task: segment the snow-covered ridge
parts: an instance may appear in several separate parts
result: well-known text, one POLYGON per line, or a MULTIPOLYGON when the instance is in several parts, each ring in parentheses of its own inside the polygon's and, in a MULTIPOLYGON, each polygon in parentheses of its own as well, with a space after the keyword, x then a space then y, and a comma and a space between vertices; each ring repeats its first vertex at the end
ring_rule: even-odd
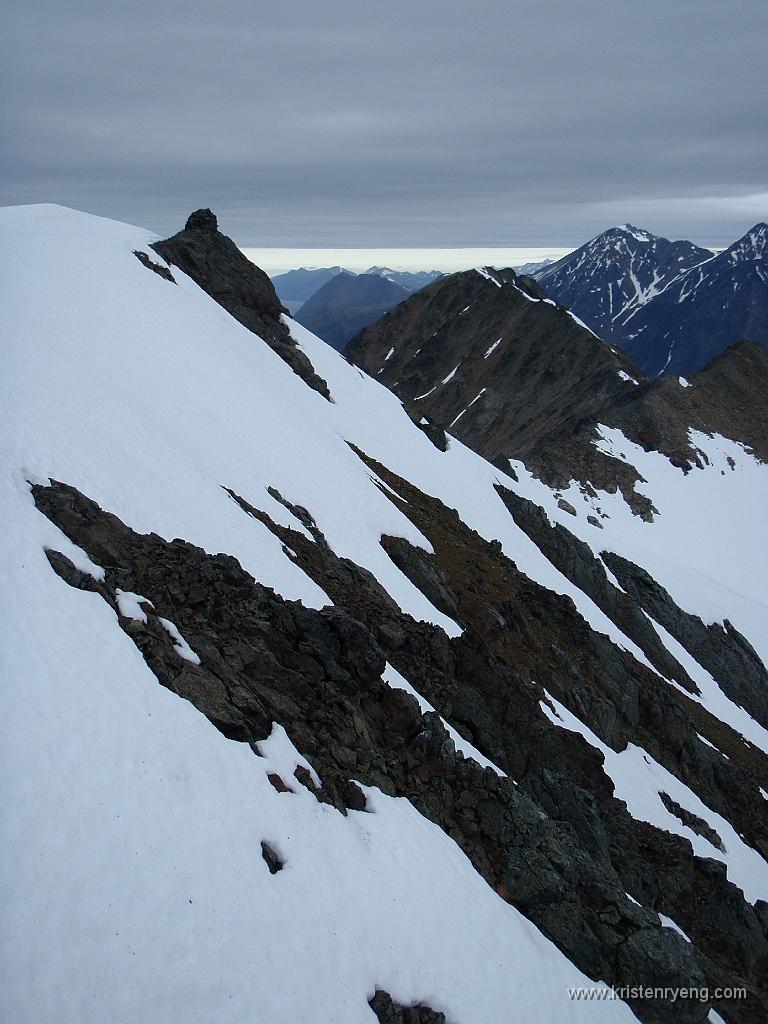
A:
MULTIPOLYGON (((305 385, 280 358, 175 268, 175 284, 148 270, 134 256, 154 239, 147 231, 52 207, 0 211, 3 270, 0 279, 8 340, 1 385, 5 413, 0 484, 5 531, 0 576, 9 596, 3 616, 5 793, 12 810, 0 890, 15 942, 6 949, 0 1016, 26 1024, 251 1019, 254 1005, 267 1024, 371 1023, 366 1000, 380 984, 405 1004, 421 999, 460 1024, 507 1024, 510 1006, 530 1021, 634 1020, 623 1002, 583 1004, 568 999, 567 986, 590 984, 562 953, 483 880, 457 845, 406 801, 366 788, 367 813, 341 815, 297 783, 290 795, 276 793, 267 776, 293 777, 297 766, 313 769, 278 722, 257 752, 223 738, 186 702, 160 687, 111 609, 98 595, 69 588, 52 572, 43 548, 58 549, 96 577, 100 570, 34 507, 28 482, 58 479, 77 487, 138 532, 180 537, 210 552, 232 553, 256 580, 314 609, 331 601, 270 531, 243 513, 222 488, 230 487, 278 523, 309 536, 302 521, 266 489, 308 509, 334 552, 369 570, 404 611, 458 636, 462 626, 432 604, 383 551, 380 536, 402 537, 424 552, 432 546, 348 445, 348 441, 445 505, 533 579, 572 599, 591 626, 647 665, 647 659, 594 602, 561 574, 509 515, 493 486, 498 482, 533 499, 599 551, 605 545, 648 564, 678 600, 714 620, 728 616, 754 642, 764 604, 754 538, 763 534, 753 499, 765 469, 724 439, 694 438, 710 457, 710 467, 684 476, 660 456, 650 456, 606 428, 600 445, 641 468, 660 513, 654 523, 636 522, 618 495, 566 492, 577 517, 563 512, 554 493, 517 466, 517 481, 456 442, 439 452, 407 417, 398 399, 291 320, 285 321, 334 395, 333 405, 305 385), (272 877, 258 851, 265 838, 286 864, 272 877), (604 531, 588 524, 599 503, 604 531)), ((179 657, 194 666, 198 656, 170 618, 163 622, 179 657)), ((127 590, 119 594, 118 613, 142 621, 144 597, 127 590)), ((496 776, 499 768, 460 736, 457 745, 496 776)), ((410 685, 390 669, 384 677, 393 685, 410 685)))

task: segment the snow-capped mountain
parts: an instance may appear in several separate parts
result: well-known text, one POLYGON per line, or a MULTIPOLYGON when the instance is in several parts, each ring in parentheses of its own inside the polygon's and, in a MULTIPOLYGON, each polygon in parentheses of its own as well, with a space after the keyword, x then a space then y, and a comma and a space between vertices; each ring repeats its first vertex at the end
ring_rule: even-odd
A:
MULTIPOLYGON (((0 876, 4 931, 0 1017, 21 1024, 156 1024, 185 1020, 279 1024, 508 1024, 511 1012, 527 1021, 755 1022, 767 1017, 768 725, 762 510, 766 486, 764 414, 741 378, 760 388, 761 351, 744 345, 701 381, 663 380, 653 392, 685 418, 729 388, 734 416, 717 430, 685 434, 696 457, 682 469, 665 454, 666 437, 644 447, 613 425, 601 423, 590 444, 654 504, 653 518, 636 516, 614 481, 551 488, 518 457, 503 468, 408 416, 399 398, 283 313, 271 284, 201 210, 172 238, 53 206, 0 210, 3 309, 2 588, 4 854, 0 876)), ((473 325, 489 362, 501 348, 487 291, 530 312, 507 314, 519 345, 537 328, 541 347, 579 325, 514 274, 485 271, 457 279, 484 312, 473 325)), ((623 356, 601 351, 597 388, 638 395, 623 356)), ((554 360, 550 407, 560 421, 575 396, 554 360)))
POLYGON ((686 373, 696 371, 734 342, 746 339, 768 346, 768 225, 760 222, 723 252, 681 274, 650 302, 629 312, 622 322, 623 339, 621 345, 648 375, 686 373))
POLYGON ((711 252, 687 241, 672 241, 627 224, 606 230, 566 257, 534 274, 550 297, 572 310, 601 337, 621 345, 625 337, 627 320, 662 291, 683 272, 712 258, 711 252))

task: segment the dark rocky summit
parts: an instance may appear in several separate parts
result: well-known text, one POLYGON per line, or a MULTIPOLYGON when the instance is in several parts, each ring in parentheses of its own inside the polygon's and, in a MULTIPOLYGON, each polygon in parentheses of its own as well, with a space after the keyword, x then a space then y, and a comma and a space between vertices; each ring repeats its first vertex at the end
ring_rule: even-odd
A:
POLYGON ((615 427, 646 450, 661 451, 685 472, 702 460, 689 438, 691 428, 741 441, 764 461, 768 456, 768 418, 764 398, 768 381, 768 352, 749 342, 733 346, 683 386, 676 377, 650 381, 620 352, 580 325, 567 310, 546 299, 537 283, 508 271, 459 273, 443 279, 414 295, 358 335, 345 350, 347 357, 398 394, 415 423, 423 419, 442 428, 506 471, 510 458, 520 460, 554 487, 566 486, 572 478, 612 492, 619 488, 634 510, 648 519, 654 512, 651 502, 634 488, 640 474, 626 463, 602 454, 594 445, 598 424, 615 427))
POLYGON ((282 319, 287 310, 281 305, 270 278, 245 256, 232 240, 219 231, 216 217, 209 208, 192 212, 186 223, 184 230, 167 239, 153 243, 152 248, 169 263, 180 268, 245 327, 263 339, 308 385, 326 398, 330 398, 327 383, 316 374, 307 356, 300 350, 282 319))

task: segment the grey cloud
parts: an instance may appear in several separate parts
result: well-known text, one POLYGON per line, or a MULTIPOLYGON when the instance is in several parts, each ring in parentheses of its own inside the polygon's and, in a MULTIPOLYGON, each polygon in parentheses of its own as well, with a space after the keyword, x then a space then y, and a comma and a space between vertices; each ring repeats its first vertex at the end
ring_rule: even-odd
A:
POLYGON ((243 245, 570 245, 605 227, 607 215, 708 244, 725 244, 762 216, 768 185, 767 81, 764 51, 768 17, 764 0, 615 2, 544 0, 536 4, 478 0, 462 3, 391 0, 387 3, 229 0, 202 12, 182 3, 135 3, 121 7, 73 1, 17 4, 6 16, 3 63, 4 128, 0 170, 0 203, 56 201, 168 232, 197 204, 215 207, 224 228, 243 245))

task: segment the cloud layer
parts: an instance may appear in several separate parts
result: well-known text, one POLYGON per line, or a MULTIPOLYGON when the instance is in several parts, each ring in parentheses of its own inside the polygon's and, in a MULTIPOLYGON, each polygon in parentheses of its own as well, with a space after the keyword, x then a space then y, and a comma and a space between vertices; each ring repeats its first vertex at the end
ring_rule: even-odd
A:
POLYGON ((0 155, 0 204, 53 201, 171 232, 198 205, 212 206, 227 233, 249 246, 573 246, 613 222, 632 221, 664 234, 712 245, 725 244, 768 213, 768 134, 766 124, 768 8, 763 0, 646 0, 641 5, 620 0, 541 0, 533 5, 506 0, 348 2, 225 0, 202 11, 175 0, 114 5, 76 0, 67 3, 17 1, 4 17, 3 91, 5 132, 0 155))

